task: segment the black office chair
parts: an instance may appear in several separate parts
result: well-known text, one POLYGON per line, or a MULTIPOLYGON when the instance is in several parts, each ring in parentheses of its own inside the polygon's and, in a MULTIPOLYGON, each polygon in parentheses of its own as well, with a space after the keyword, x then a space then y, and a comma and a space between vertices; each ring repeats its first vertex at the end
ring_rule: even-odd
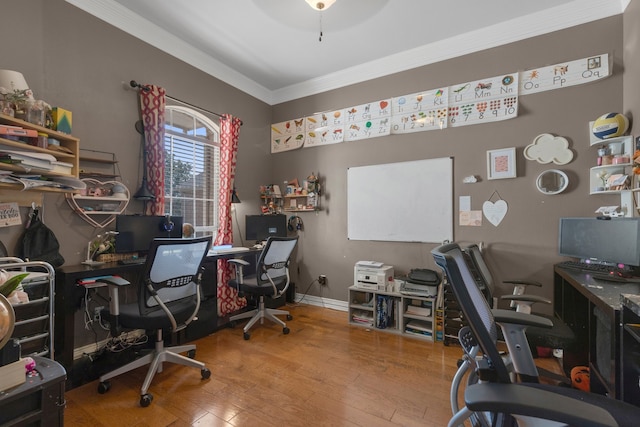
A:
POLYGON ((118 288, 130 283, 116 276, 99 279, 109 285, 110 305, 107 314, 110 320, 112 335, 118 336, 121 328, 152 330, 156 331, 155 349, 148 354, 100 377, 98 389, 99 394, 107 393, 111 386, 109 379, 142 366, 150 365, 141 389, 140 405, 147 408, 154 397, 148 391, 155 374, 161 372, 165 361, 193 367, 200 368, 202 380, 209 378, 211 373, 202 362, 194 360, 196 345, 186 345, 164 348, 163 329, 174 333, 183 329, 196 317, 200 306, 201 296, 200 284, 203 260, 208 252, 211 242, 209 237, 191 239, 154 239, 151 244, 144 269, 143 281, 139 285, 137 302, 120 305, 118 299, 118 288), (189 358, 177 353, 188 352, 189 358))
MULTIPOLYGON (((533 314, 549 319, 554 325, 550 328, 528 327, 527 332, 527 337, 534 355, 538 346, 556 349, 568 348, 575 340, 575 335, 569 326, 558 317, 537 312, 533 312, 533 314)), ((480 281, 479 285, 485 289, 485 295, 491 308, 497 308, 496 301, 495 282, 481 251, 477 244, 472 244, 463 249, 477 274, 476 278, 480 281)), ((514 286, 513 293, 509 295, 502 295, 499 299, 511 301, 511 307, 515 308, 517 312, 532 313, 532 304, 538 303, 551 304, 550 300, 537 295, 525 294, 525 287, 530 286, 542 287, 539 282, 522 280, 509 280, 503 282, 514 286)))
MULTIPOLYGON (((477 376, 482 380, 467 387, 464 394, 465 406, 448 422, 450 427, 463 425, 464 421, 478 414, 490 425, 498 427, 515 426, 528 426, 565 425, 585 427, 627 427, 636 426, 640 417, 640 408, 603 396, 565 387, 535 383, 535 378, 527 374, 520 378, 531 382, 512 383, 511 372, 504 363, 496 345, 498 323, 503 330, 505 325, 526 322, 542 326, 550 321, 538 316, 506 310, 490 309, 465 261, 462 251, 457 244, 451 243, 436 248, 431 251, 435 261, 445 272, 462 310, 468 321, 468 328, 472 334, 473 345, 481 350, 483 358, 478 364, 477 376)), ((520 376, 524 369, 534 365, 528 346, 519 344, 525 336, 523 328, 522 333, 509 334, 505 332, 506 340, 516 372, 520 376), (512 335, 516 335, 515 340, 511 342, 512 335)))
POLYGON ((236 278, 229 281, 229 286, 235 287, 240 295, 249 294, 259 297, 258 307, 253 310, 229 317, 232 324, 239 319, 251 318, 242 331, 245 340, 250 339, 249 329, 259 320, 262 325, 264 317, 283 326, 283 334, 288 334, 290 331, 285 322, 280 319, 275 315, 286 315, 287 320, 293 319, 288 311, 265 308, 265 298, 277 299, 285 293, 290 285, 289 264, 291 255, 297 243, 298 237, 269 237, 258 259, 255 275, 244 277, 242 268, 250 264, 241 259, 233 259, 228 261, 236 267, 236 278))

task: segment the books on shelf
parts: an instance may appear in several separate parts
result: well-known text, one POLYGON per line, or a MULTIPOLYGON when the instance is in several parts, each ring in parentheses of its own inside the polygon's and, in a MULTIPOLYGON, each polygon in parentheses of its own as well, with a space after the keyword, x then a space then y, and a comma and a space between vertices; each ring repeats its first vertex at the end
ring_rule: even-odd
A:
POLYGON ((352 320, 354 323, 365 324, 363 325, 373 326, 373 322, 374 320, 372 314, 362 312, 360 313, 354 313, 352 316, 352 320))
POLYGON ((427 307, 412 305, 408 305, 405 312, 407 314, 422 316, 426 317, 430 317, 432 313, 432 311, 431 307, 427 307))
POLYGON ((8 154, 11 160, 20 160, 22 165, 26 167, 30 167, 47 170, 53 170, 54 167, 53 162, 58 161, 54 156, 46 153, 42 153, 12 150, 2 150, 1 154, 8 154))
POLYGON ((407 332, 412 332, 418 334, 428 335, 432 335, 432 324, 428 322, 425 322, 417 320, 412 320, 406 323, 405 330, 407 332))
POLYGON ((9 136, 28 137, 37 137, 37 131, 30 129, 25 129, 21 127, 17 126, 5 125, 0 125, 0 136, 9 135, 9 136))

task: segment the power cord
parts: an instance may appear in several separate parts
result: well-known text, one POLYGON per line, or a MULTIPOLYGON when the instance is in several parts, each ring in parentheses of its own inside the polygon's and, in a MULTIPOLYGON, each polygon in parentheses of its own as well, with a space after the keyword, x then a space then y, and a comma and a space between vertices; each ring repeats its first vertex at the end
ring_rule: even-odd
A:
POLYGON ((301 298, 297 301, 294 303, 298 304, 302 302, 302 301, 306 296, 309 290, 314 283, 318 281, 317 279, 314 279, 307 287, 301 298))

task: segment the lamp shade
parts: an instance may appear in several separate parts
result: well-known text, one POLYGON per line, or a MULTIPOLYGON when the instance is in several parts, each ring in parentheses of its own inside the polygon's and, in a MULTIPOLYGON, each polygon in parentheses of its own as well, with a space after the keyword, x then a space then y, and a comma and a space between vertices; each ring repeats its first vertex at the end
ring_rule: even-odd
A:
POLYGON ((320 11, 328 9, 336 0, 304 0, 314 9, 320 11))
POLYGON ((6 70, 2 69, 0 72, 0 93, 4 94, 16 91, 17 90, 21 91, 30 89, 22 73, 16 71, 10 70, 6 70))
POLYGON ((241 202, 238 196, 235 187, 232 191, 231 203, 234 204, 241 203, 241 202))

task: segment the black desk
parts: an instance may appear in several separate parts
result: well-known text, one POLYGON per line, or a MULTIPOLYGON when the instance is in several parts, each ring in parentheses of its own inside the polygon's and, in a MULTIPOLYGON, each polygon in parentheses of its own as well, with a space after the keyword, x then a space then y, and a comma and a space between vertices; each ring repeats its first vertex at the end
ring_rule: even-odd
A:
MULTIPOLYGON (((75 341, 75 314, 81 307, 85 291, 84 287, 76 284, 79 279, 104 275, 119 275, 134 283, 138 282, 143 271, 144 264, 131 264, 121 265, 116 262, 111 262, 98 266, 74 265, 59 267, 56 271, 55 296, 55 360, 62 364, 66 370, 70 379, 75 375, 73 370, 75 341)), ((209 334, 223 326, 227 318, 218 321, 217 312, 216 290, 217 286, 217 259, 256 257, 262 250, 252 249, 248 251, 213 255, 207 257, 203 263, 204 269, 202 281, 202 291, 203 299, 199 316, 203 320, 202 324, 212 319, 211 323, 205 327, 198 325, 195 331, 191 332, 185 330, 185 334, 179 339, 189 341, 209 334)), ((68 382, 68 387, 72 386, 72 382, 68 382)))
POLYGON ((618 399, 622 397, 622 388, 621 323, 620 316, 622 308, 621 294, 640 294, 640 283, 629 283, 611 282, 594 279, 591 274, 562 268, 559 264, 554 267, 554 313, 571 327, 576 336, 575 344, 563 351, 563 366, 567 376, 573 366, 581 365, 590 367, 591 391, 618 399))

